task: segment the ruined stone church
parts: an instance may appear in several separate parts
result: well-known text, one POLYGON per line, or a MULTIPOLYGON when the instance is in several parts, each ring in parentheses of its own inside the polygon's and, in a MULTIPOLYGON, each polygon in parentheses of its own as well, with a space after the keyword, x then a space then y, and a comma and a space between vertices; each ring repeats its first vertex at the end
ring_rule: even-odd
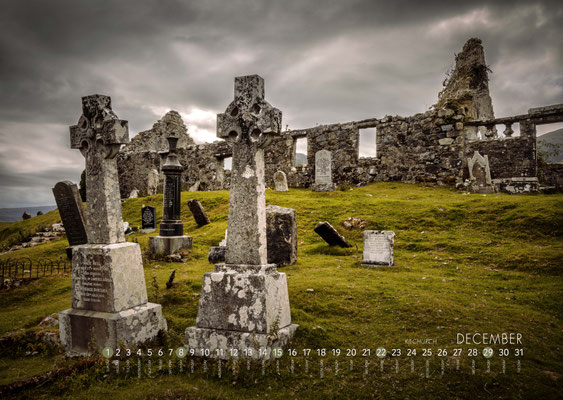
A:
MULTIPOLYGON (((495 119, 488 83, 488 71, 481 39, 471 38, 455 58, 455 65, 446 78, 436 104, 428 111, 410 116, 388 116, 282 132, 265 150, 266 185, 274 186, 274 173, 281 171, 285 172, 289 187, 308 188, 314 183, 315 154, 322 149, 332 152, 332 179, 336 185, 355 185, 381 181, 397 181, 409 183, 423 182, 448 185, 479 192, 500 192, 517 193, 537 191, 539 187, 536 148, 536 125, 563 121, 563 104, 529 109, 527 114, 495 119), (372 157, 359 157, 360 137, 366 129, 375 128, 376 154, 372 157), (297 164, 296 145, 299 138, 307 138, 307 164, 297 164), (520 136, 513 136, 515 124, 519 124, 520 136), (501 133, 496 126, 505 126, 501 133)), ((232 156, 231 146, 226 140, 196 145, 177 111, 170 111, 149 130, 140 133, 117 155, 121 196, 127 198, 134 189, 141 195, 150 195, 162 190, 161 166, 166 158, 166 137, 173 132, 179 139, 177 155, 185 170, 182 174, 182 190, 221 190, 230 188, 230 170, 225 169, 224 160, 232 156)), ((554 165, 550 174, 560 180, 563 170, 561 165, 554 165)))

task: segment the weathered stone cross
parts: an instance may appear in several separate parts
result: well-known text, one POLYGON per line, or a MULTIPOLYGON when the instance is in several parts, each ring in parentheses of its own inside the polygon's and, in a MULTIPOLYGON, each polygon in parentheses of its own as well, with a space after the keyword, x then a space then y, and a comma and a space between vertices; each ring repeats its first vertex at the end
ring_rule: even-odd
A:
POLYGON ((282 113, 264 100, 264 79, 257 75, 235 77, 235 98, 223 114, 217 114, 217 136, 231 142, 233 147, 231 184, 229 210, 226 264, 259 265, 267 264, 266 218, 265 203, 264 162, 264 147, 270 142, 272 137, 280 134, 282 113))
POLYGON ((83 113, 76 125, 70 127, 70 134, 71 148, 80 150, 86 161, 87 210, 86 215, 88 244, 107 244, 125 242, 124 236, 116 157, 121 145, 129 142, 127 121, 119 120, 116 114, 111 110, 111 97, 97 94, 88 96, 82 98, 83 113))

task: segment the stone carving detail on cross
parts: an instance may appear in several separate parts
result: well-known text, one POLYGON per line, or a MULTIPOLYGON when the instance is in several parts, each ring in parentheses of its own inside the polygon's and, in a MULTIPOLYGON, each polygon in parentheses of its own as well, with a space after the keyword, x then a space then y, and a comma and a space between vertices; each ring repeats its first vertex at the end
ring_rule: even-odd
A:
POLYGON ((82 108, 83 112, 77 124, 70 127, 70 138, 71 148, 80 150, 86 161, 87 213, 86 211, 88 243, 93 244, 107 244, 125 242, 124 236, 116 158, 121 145, 129 142, 128 127, 127 121, 119 120, 116 114, 111 110, 111 97, 97 94, 88 96, 82 98, 82 108))
POLYGON ((217 136, 231 142, 233 146, 231 187, 230 194, 226 264, 261 265, 267 264, 266 226, 264 168, 264 147, 268 145, 272 138, 280 134, 282 114, 280 110, 271 106, 264 98, 264 79, 257 75, 235 77, 235 97, 224 113, 217 115, 217 136))

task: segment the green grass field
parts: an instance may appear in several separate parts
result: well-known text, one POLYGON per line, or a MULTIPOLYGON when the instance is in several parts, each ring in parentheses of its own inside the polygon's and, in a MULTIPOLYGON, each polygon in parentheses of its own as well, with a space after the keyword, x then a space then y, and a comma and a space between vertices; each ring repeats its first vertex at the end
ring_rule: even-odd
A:
MULTIPOLYGON (((209 361, 205 372, 202 359, 194 359, 194 373, 190 371, 192 358, 183 359, 183 373, 179 373, 179 359, 165 355, 163 371, 158 371, 159 359, 152 357, 152 377, 147 377, 148 357, 142 358, 142 378, 136 378, 138 357, 131 357, 132 376, 124 376, 125 361, 121 361, 121 374, 107 370, 102 357, 96 366, 37 386, 5 395, 14 398, 47 398, 53 396, 80 398, 351 398, 562 398, 563 320, 563 195, 462 194, 451 189, 394 183, 380 183, 331 193, 315 193, 301 188, 286 192, 266 191, 267 203, 297 209, 299 256, 296 264, 279 269, 287 274, 292 318, 300 326, 290 347, 298 352, 264 365, 239 363, 234 370, 232 361, 219 367, 216 361, 209 361), (350 216, 369 220, 369 229, 395 230, 395 267, 369 269, 360 266, 363 231, 343 229, 341 222, 350 216), (483 345, 456 345, 457 333, 522 333, 522 345, 493 345, 494 355, 488 361, 482 354, 483 345), (355 246, 349 249, 330 248, 312 231, 317 222, 327 220, 355 246), (436 345, 408 345, 407 339, 436 339, 436 345), (389 353, 383 358, 376 357, 376 349, 382 347, 389 353), (173 360, 173 375, 168 375, 168 359, 173 360), (391 349, 401 349, 401 357, 393 357, 391 349), (509 356, 499 356, 500 349, 508 349, 509 356), (524 349, 521 358, 514 355, 516 349, 524 349), (474 348, 478 349, 478 356, 467 355, 474 348), (407 356, 408 349, 416 349, 417 353, 407 356), (456 348, 462 348, 461 356, 455 355, 456 348)), ((186 234, 193 236, 194 246, 185 264, 144 260, 145 275, 150 301, 162 303, 169 330, 163 342, 150 344, 152 348, 176 348, 182 345, 184 329, 195 324, 203 274, 214 268, 207 260, 208 247, 219 243, 227 226, 228 192, 182 192, 182 216, 186 234), (185 203, 191 198, 199 199, 207 211, 212 223, 198 229, 185 203), (164 285, 173 269, 176 273, 176 284, 168 291, 164 285), (153 276, 159 284, 158 294, 153 285, 153 276)), ((71 280, 68 276, 43 278, 13 290, 0 292, 0 336, 12 335, 13 339, 0 347, 0 386, 76 362, 37 342, 38 323, 48 315, 71 307, 71 280)), ((60 219, 56 211, 26 221, 0 224, 0 245, 4 246, 60 219)), ((0 255, 0 259, 11 257, 52 258, 64 257, 65 238, 45 244, 0 255)), ((156 206, 160 220, 162 195, 151 197, 127 200, 123 205, 124 220, 139 227, 141 204, 156 206)), ((137 241, 146 252, 149 234, 134 233, 127 240, 137 241)))

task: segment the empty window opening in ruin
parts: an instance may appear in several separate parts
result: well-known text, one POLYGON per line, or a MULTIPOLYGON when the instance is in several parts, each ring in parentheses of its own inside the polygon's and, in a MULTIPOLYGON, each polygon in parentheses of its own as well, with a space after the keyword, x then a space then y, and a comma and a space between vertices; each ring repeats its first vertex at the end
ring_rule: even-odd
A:
POLYGON ((359 152, 358 154, 359 158, 373 158, 377 157, 376 132, 376 128, 375 127, 371 128, 359 129, 359 152))
POLYGON ((227 157, 223 159, 223 166, 224 170, 231 170, 232 168, 232 157, 227 157))
POLYGON ((538 158, 547 163, 555 163, 563 161, 563 122, 555 123, 536 125, 536 137, 538 158))
POLYGON ((306 165, 307 165, 307 139, 308 138, 305 137, 301 138, 297 138, 295 142, 295 166, 306 165))

